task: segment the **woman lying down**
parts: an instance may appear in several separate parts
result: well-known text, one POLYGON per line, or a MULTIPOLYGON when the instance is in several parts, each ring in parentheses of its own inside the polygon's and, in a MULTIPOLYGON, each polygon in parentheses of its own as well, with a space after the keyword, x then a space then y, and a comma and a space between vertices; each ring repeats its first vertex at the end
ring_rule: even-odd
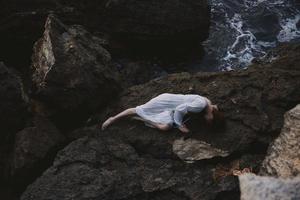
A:
POLYGON ((190 132, 186 126, 183 121, 183 117, 188 113, 199 113, 204 111, 204 116, 209 125, 217 118, 222 118, 222 115, 219 111, 217 105, 213 105, 209 99, 205 97, 199 95, 193 94, 177 94, 163 93, 144 104, 133 108, 129 108, 118 114, 114 116, 108 118, 102 125, 102 130, 104 130, 113 123, 120 119, 128 116, 132 116, 137 115, 136 119, 144 121, 146 125, 164 131, 168 130, 172 128, 178 128, 181 132, 186 133, 190 132))

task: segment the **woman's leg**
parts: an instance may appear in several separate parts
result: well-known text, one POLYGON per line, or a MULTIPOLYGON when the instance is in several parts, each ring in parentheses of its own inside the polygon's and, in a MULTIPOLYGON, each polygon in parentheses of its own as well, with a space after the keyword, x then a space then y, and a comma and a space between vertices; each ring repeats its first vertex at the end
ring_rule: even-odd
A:
POLYGON ((157 123, 156 123, 149 120, 144 119, 138 116, 135 117, 133 117, 133 119, 138 120, 144 122, 146 126, 148 126, 152 128, 155 128, 166 131, 171 129, 173 127, 167 124, 157 123))
POLYGON ((157 124, 156 126, 159 130, 166 131, 171 129, 172 127, 170 125, 166 124, 157 124))
POLYGON ((173 127, 169 126, 171 125, 158 123, 152 122, 147 120, 146 122, 145 120, 146 123, 150 125, 150 127, 160 129, 158 130, 166 131, 171 129, 173 127))
POLYGON ((135 108, 131 108, 127 109, 116 115, 107 119, 102 125, 102 130, 106 129, 106 128, 114 122, 120 119, 121 118, 123 118, 127 116, 134 115, 136 114, 135 108))
MULTIPOLYGON (((135 108, 129 108, 114 116, 107 119, 102 125, 102 130, 106 129, 106 128, 114 122, 115 122, 120 119, 128 116, 135 115, 136 113, 135 108)), ((148 120, 143 119, 141 120, 149 124, 160 130, 166 131, 171 129, 171 126, 167 124, 164 124, 152 122, 148 120)))

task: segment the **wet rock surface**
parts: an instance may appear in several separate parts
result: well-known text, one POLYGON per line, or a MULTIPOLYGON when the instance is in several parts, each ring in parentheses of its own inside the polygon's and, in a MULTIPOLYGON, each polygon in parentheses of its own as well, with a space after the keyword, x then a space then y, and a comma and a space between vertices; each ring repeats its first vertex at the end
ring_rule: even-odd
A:
MULTIPOLYGON (((227 157, 201 160, 189 165, 181 160, 173 151, 174 142, 182 137, 178 130, 174 129, 168 132, 163 132, 147 127, 143 123, 132 120, 123 120, 114 124, 105 131, 101 131, 94 126, 76 131, 76 137, 88 136, 75 141, 59 152, 52 166, 40 177, 26 189, 21 198, 25 200, 41 199, 45 198, 52 199, 156 199, 223 199, 239 199, 238 183, 236 178, 232 176, 232 169, 242 169, 246 167, 256 169, 270 142, 278 135, 283 124, 283 114, 297 104, 300 100, 300 94, 298 89, 300 85, 299 52, 299 44, 289 47, 282 47, 289 51, 282 51, 277 60, 267 64, 257 64, 246 70, 234 72, 218 73, 205 73, 192 75, 185 73, 170 75, 164 78, 156 79, 146 84, 132 87, 124 92, 118 102, 111 105, 107 110, 103 111, 97 120, 103 119, 124 109, 142 104, 161 93, 165 92, 178 93, 185 93, 189 87, 193 87, 195 93, 206 96, 219 105, 220 109, 224 111, 226 119, 226 126, 219 129, 212 129, 206 126, 201 116, 192 116, 188 123, 192 133, 186 136, 186 140, 191 139, 206 143, 217 149, 228 152, 227 157), (237 160, 237 164, 229 164, 237 160)), ((207 151, 206 157, 217 151, 213 149, 207 151)))
POLYGON ((106 42, 94 36, 79 26, 68 27, 63 24, 53 15, 49 15, 46 22, 44 34, 42 38, 35 43, 32 59, 32 65, 34 70, 33 75, 33 80, 36 91, 36 97, 57 110, 76 113, 80 112, 84 115, 92 110, 105 105, 110 98, 117 95, 120 89, 117 71, 110 65, 111 57, 109 52, 101 46, 106 42))
POLYGON ((300 199, 300 177, 296 177, 291 179, 281 179, 270 177, 264 177, 256 176, 252 174, 247 174, 239 177, 241 193, 241 200, 267 200, 300 199))
POLYGON ((269 148, 267 156, 263 163, 262 168, 260 174, 285 178, 292 177, 300 175, 300 148, 299 144, 300 140, 300 105, 297 106, 285 114, 285 119, 283 128, 280 135, 269 148))

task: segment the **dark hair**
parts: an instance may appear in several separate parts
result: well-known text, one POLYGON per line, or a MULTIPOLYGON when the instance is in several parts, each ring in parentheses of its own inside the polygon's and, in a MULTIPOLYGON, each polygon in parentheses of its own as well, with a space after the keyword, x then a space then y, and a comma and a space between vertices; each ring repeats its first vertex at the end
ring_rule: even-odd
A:
POLYGON ((213 114, 212 127, 214 129, 221 129, 225 128, 225 120, 224 113, 218 109, 213 109, 212 114, 213 114))
POLYGON ((206 111, 204 109, 203 111, 199 113, 195 113, 189 112, 184 116, 184 120, 182 121, 186 121, 186 125, 192 130, 207 129, 211 129, 209 130, 214 131, 221 132, 225 130, 225 118, 223 112, 218 109, 214 109, 212 115, 213 113, 213 118, 211 122, 209 124, 208 122, 205 118, 206 111))

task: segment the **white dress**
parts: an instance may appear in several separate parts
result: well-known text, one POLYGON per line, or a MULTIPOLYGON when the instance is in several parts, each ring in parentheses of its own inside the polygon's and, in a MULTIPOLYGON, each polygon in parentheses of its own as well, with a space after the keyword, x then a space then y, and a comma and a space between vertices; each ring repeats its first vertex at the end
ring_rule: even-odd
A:
POLYGON ((174 124, 177 126, 181 126, 183 122, 182 122, 184 115, 188 112, 201 112, 207 105, 207 99, 199 95, 189 94, 188 95, 164 93, 152 99, 146 103, 135 108, 137 115, 146 120, 157 123, 166 124, 173 126, 174 124))

